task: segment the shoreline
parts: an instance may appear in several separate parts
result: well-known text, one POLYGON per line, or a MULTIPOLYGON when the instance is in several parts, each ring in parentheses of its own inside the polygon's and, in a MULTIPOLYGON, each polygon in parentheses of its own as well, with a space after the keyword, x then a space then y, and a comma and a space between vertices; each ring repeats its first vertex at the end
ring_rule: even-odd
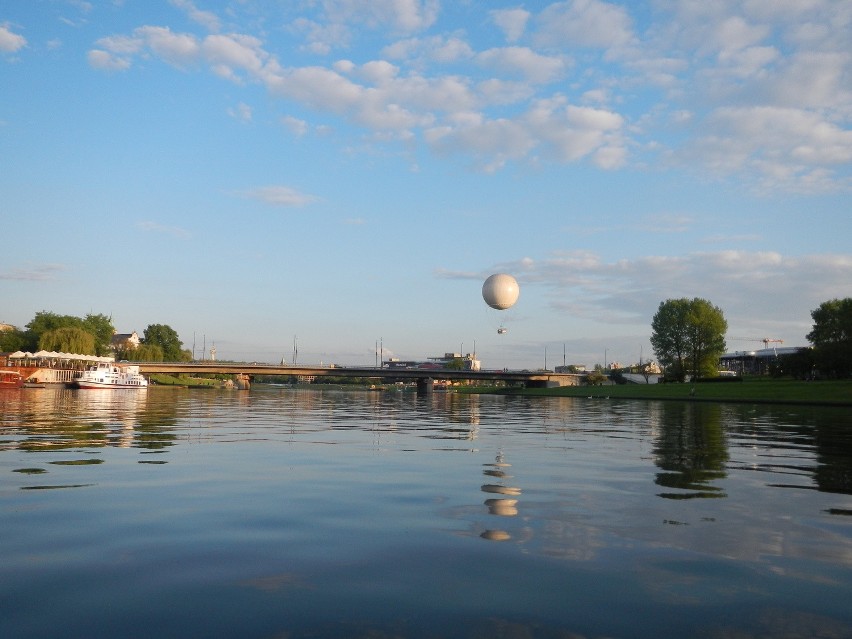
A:
POLYGON ((513 388, 479 387, 466 389, 458 388, 456 392, 473 394, 478 393, 513 395, 531 397, 568 397, 582 399, 619 399, 673 401, 689 401, 707 403, 742 403, 811 406, 852 407, 852 380, 805 381, 787 380, 768 380, 760 379, 733 383, 690 383, 609 385, 603 386, 580 386, 549 388, 513 388))

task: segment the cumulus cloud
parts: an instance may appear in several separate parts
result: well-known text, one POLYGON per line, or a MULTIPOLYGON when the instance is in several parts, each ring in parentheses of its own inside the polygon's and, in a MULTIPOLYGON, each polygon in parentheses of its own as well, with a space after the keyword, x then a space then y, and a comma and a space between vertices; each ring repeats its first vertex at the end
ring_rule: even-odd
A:
MULTIPOLYGON (((568 0, 551 3, 535 12, 520 7, 491 10, 489 27, 502 32, 510 45, 476 51, 462 32, 422 34, 438 24, 439 4, 431 0, 324 0, 315 4, 316 11, 289 24, 290 33, 304 38, 312 53, 324 54, 347 46, 367 29, 380 31, 389 39, 373 59, 355 61, 346 59, 296 66, 283 65, 266 40, 246 33, 212 33, 200 36, 152 24, 98 40, 87 57, 92 67, 109 71, 128 70, 137 59, 153 57, 181 69, 205 68, 235 84, 259 84, 274 96, 307 110, 339 118, 361 130, 362 139, 422 142, 437 153, 467 154, 481 170, 497 171, 510 162, 587 162, 609 171, 636 162, 645 165, 661 156, 711 175, 741 175, 756 187, 811 192, 850 188, 852 88, 852 20, 840 3, 751 0, 745 4, 727 0, 710 3, 681 2, 656 8, 649 29, 635 30, 629 6, 598 0, 568 0), (588 60, 603 62, 587 68, 588 60)), ((212 31, 221 26, 189 0, 172 0, 172 4, 212 31)), ((12 33, 6 24, 0 31, 0 45, 9 50, 12 33)), ((298 135, 309 126, 284 119, 298 135)))
POLYGON ((128 69, 131 65, 131 61, 124 57, 118 56, 107 51, 99 49, 93 49, 88 52, 87 57, 89 65, 96 69, 107 71, 119 71, 128 69))
POLYGON ((438 0, 324 0, 322 4, 326 16, 330 21, 339 23, 354 22, 365 24, 371 27, 387 26, 394 30, 402 32, 410 32, 422 30, 431 26, 437 18, 440 6, 438 0))
POLYGON ((756 180, 767 188, 783 186, 788 189, 803 191, 824 190, 828 187, 824 182, 832 182, 831 167, 844 167, 852 161, 852 132, 826 120, 821 114, 805 110, 768 106, 722 107, 714 111, 703 121, 702 134, 684 148, 685 157, 697 159, 706 167, 724 174, 747 171, 757 176, 756 180))
POLYGON ((305 120, 293 117, 294 116, 285 116, 281 118, 281 123, 294 135, 298 137, 306 135, 309 130, 309 125, 305 120))
POLYGON ((474 54, 472 47, 463 39, 453 36, 448 37, 440 35, 423 38, 409 38, 397 41, 383 48, 382 55, 392 59, 407 60, 414 63, 422 63, 430 61, 447 64, 472 58, 474 54))
POLYGON ((241 196, 249 199, 253 199, 270 205, 284 207, 301 207, 314 202, 318 199, 314 196, 302 193, 295 189, 285 186, 267 186, 240 192, 241 196))
POLYGON ((14 53, 25 47, 27 44, 27 40, 21 35, 13 32, 8 22, 7 23, 0 24, 0 52, 9 53, 14 53))
POLYGON ((220 28, 220 21, 217 15, 209 11, 199 10, 191 0, 170 0, 171 4, 179 9, 183 10, 192 20, 201 25, 211 32, 217 32, 220 28))
POLYGON ((544 9, 535 19, 536 29, 534 40, 538 46, 557 48, 568 46, 601 48, 605 49, 624 46, 630 43, 633 38, 631 19, 625 7, 597 0, 571 0, 567 2, 556 2, 544 9))
POLYGON ((494 22, 505 34, 507 41, 512 42, 519 40, 524 33, 526 26, 531 15, 529 11, 519 8, 510 9, 494 10, 490 12, 491 18, 494 22))
POLYGON ((476 59, 481 65, 502 73, 507 72, 517 74, 528 79, 534 83, 544 83, 551 82, 559 78, 566 67, 566 63, 561 57, 545 56, 525 47, 507 47, 503 48, 490 49, 479 54, 476 59))

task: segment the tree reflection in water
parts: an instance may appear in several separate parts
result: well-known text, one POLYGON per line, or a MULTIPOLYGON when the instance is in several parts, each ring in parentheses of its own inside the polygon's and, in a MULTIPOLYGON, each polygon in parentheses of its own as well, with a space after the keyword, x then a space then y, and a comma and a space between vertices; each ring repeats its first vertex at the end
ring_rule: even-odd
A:
POLYGON ((723 490, 712 483, 725 477, 725 465, 728 460, 727 444, 721 416, 721 408, 719 404, 674 402, 662 404, 662 414, 654 447, 655 463, 663 471, 656 474, 655 483, 666 488, 676 489, 676 492, 659 493, 660 497, 671 499, 720 498, 726 496, 723 490))

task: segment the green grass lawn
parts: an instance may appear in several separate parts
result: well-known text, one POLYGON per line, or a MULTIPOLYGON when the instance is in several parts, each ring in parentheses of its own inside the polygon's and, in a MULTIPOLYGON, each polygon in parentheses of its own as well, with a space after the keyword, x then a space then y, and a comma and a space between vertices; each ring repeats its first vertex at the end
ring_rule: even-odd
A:
POLYGON ((483 387, 471 388, 468 392, 511 394, 521 394, 527 396, 605 397, 613 398, 708 401, 789 403, 843 405, 852 406, 852 380, 810 381, 780 380, 765 378, 754 378, 740 382, 683 384, 637 384, 548 388, 489 388, 483 387))
POLYGON ((217 385, 217 380, 213 379, 191 377, 183 375, 176 376, 164 374, 153 374, 149 376, 149 381, 154 384, 164 386, 199 387, 212 388, 217 385))

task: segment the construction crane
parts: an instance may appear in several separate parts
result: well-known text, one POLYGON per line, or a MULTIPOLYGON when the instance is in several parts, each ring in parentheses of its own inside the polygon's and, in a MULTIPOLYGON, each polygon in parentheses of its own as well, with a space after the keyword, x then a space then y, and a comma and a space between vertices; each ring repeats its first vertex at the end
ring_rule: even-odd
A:
POLYGON ((767 338, 745 338, 731 337, 727 339, 734 341, 750 341, 761 342, 764 344, 764 348, 768 350, 768 343, 783 343, 783 340, 779 339, 767 338))

